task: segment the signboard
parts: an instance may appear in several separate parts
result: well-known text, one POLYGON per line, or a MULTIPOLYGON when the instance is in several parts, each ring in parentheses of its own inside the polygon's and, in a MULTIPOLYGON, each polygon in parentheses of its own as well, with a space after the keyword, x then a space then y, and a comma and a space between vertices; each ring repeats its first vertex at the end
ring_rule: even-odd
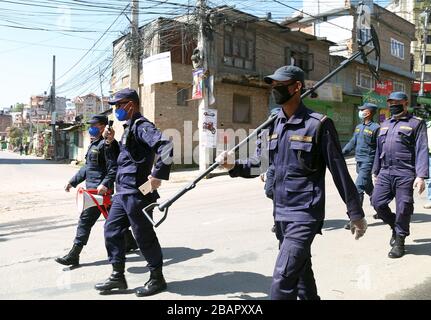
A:
POLYGON ((203 123, 204 139, 201 144, 207 148, 216 148, 217 146, 217 110, 215 109, 204 109, 199 112, 202 112, 203 123))
POLYGON ((387 97, 385 96, 378 95, 376 92, 372 91, 369 92, 364 94, 363 97, 363 101, 364 103, 367 102, 375 104, 379 107, 377 108, 385 108, 387 107, 387 103, 386 101, 387 97))
POLYGON ((169 50, 168 52, 164 52, 156 55, 151 56, 145 59, 143 59, 142 63, 143 81, 144 85, 150 85, 156 83, 172 81, 171 54, 169 50))
MULTIPOLYGON (((318 88, 315 92, 317 93, 318 97, 319 100, 328 101, 335 101, 342 102, 343 100, 343 93, 342 86, 338 84, 328 83, 324 83, 323 85, 318 88)), ((316 82, 317 81, 305 80, 305 84, 306 88, 311 88, 316 82)))
POLYGON ((204 98, 203 97, 203 80, 204 74, 203 69, 197 69, 193 71, 193 83, 192 100, 196 100, 204 98))
POLYGON ((391 81, 387 81, 377 82, 376 80, 375 91, 378 95, 384 96, 388 96, 393 90, 393 82, 391 81))

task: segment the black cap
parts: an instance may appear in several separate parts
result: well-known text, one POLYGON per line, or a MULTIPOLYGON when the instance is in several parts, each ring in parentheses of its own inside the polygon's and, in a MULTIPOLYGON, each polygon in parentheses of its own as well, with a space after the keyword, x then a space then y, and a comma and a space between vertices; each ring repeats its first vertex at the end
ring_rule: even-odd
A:
POLYGON ((291 66, 284 66, 278 69, 274 72, 274 74, 264 77, 264 81, 269 84, 271 84, 274 80, 277 81, 282 81, 295 80, 300 81, 303 85, 304 83, 304 71, 300 68, 295 66, 289 65, 291 66))
POLYGON ((103 115, 93 115, 91 119, 88 121, 86 122, 89 124, 93 124, 98 123, 106 125, 108 124, 108 117, 103 115))
POLYGON ((137 93, 134 89, 125 88, 115 93, 114 97, 110 99, 109 104, 114 105, 115 105, 120 101, 124 99, 131 100, 136 102, 139 103, 139 97, 137 93))

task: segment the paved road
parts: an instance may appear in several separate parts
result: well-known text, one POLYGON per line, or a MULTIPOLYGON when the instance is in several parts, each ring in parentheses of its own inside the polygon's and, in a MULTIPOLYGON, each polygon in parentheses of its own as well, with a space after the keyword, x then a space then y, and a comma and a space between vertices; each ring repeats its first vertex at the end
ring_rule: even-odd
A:
MULTIPOLYGON (((56 264, 53 259, 66 253, 72 244, 78 216, 74 204, 74 193, 65 193, 61 188, 77 169, 71 166, 0 151, 0 272, 2 280, 0 299, 136 299, 132 290, 145 283, 149 275, 145 260, 138 253, 128 254, 127 277, 130 290, 117 295, 101 296, 93 288, 95 283, 106 278, 112 269, 107 262, 103 239, 103 219, 99 220, 94 228, 89 242, 81 256, 81 267, 72 270, 56 264)), ((257 179, 231 179, 226 175, 199 182, 198 187, 172 206, 168 220, 157 231, 164 250, 165 274, 169 286, 167 291, 154 297, 156 299, 267 299, 274 262, 277 254, 277 243, 270 229, 272 225, 271 202, 263 196, 262 183, 257 179)), ((416 209, 411 228, 412 234, 407 241, 408 254, 402 259, 392 260, 387 257, 390 232, 387 226, 371 218, 373 212, 367 202, 365 208, 370 226, 365 237, 357 242, 343 227, 345 220, 345 207, 337 193, 329 173, 327 177, 327 216, 323 236, 317 236, 313 246, 313 263, 320 295, 324 299, 431 299, 431 212, 422 208, 425 197, 416 198, 416 209)), ((161 192, 162 200, 183 186, 183 182, 165 182, 161 192)), ((354 165, 349 164, 354 177, 354 165)))

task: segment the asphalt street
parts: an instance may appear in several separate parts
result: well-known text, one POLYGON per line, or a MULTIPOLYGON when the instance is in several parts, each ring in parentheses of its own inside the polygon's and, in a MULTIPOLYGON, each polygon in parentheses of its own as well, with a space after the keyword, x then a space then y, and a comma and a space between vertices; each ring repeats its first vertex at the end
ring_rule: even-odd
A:
MULTIPOLYGON (((67 253, 73 243, 78 216, 75 204, 76 189, 67 194, 62 187, 77 170, 75 166, 54 163, 29 156, 21 156, 7 152, 0 152, 0 275, 2 282, 0 289, 0 299, 144 299, 135 297, 133 289, 144 284, 149 275, 145 260, 138 252, 128 255, 126 267, 129 290, 118 294, 100 295, 94 288, 95 283, 107 278, 111 271, 103 241, 103 217, 95 224, 88 244, 81 253, 81 267, 71 269, 57 264, 54 259, 67 253)), ((164 253, 164 271, 168 286, 168 290, 150 299, 267 299, 278 246, 275 236, 271 232, 272 220, 271 201, 264 196, 263 183, 258 179, 232 179, 226 175, 205 180, 171 207, 168 218, 157 230, 164 253)), ((317 236, 312 248, 314 271, 320 296, 324 299, 431 299, 431 210, 422 209, 427 197, 415 195, 415 213, 412 218, 411 236, 406 239, 407 253, 403 258, 394 260, 388 258, 390 229, 380 221, 372 218, 373 212, 367 197, 364 206, 369 226, 366 236, 358 241, 343 226, 347 219, 345 206, 337 192, 328 171, 326 219, 322 236, 317 236)), ((198 173, 193 171, 173 173, 171 182, 164 182, 160 191, 162 200, 171 195, 198 173)), ((353 160, 348 160, 352 176, 356 177, 353 160)))

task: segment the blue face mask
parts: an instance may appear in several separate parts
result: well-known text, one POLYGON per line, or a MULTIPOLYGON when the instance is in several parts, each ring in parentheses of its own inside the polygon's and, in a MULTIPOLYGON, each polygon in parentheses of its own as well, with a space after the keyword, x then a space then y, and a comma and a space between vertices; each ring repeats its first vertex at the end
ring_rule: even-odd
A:
POLYGON ((115 112, 116 117, 119 121, 123 121, 127 120, 128 113, 127 112, 125 109, 121 108, 122 109, 117 109, 115 112))
POLYGON ((100 133, 100 129, 97 127, 91 126, 93 127, 90 127, 88 131, 90 135, 90 136, 95 137, 99 135, 100 133))

